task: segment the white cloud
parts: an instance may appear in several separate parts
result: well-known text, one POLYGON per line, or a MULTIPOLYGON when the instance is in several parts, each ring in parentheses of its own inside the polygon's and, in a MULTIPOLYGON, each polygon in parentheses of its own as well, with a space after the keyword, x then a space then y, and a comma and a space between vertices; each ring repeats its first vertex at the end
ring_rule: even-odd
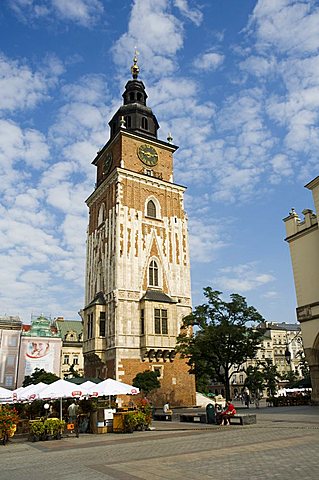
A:
POLYGON ((218 271, 219 275, 213 279, 213 284, 218 284, 220 288, 228 291, 241 293, 250 291, 266 285, 275 280, 274 276, 270 274, 257 272, 256 265, 255 263, 246 263, 248 264, 222 268, 218 271))
POLYGON ((113 47, 113 56, 115 63, 123 68, 132 63, 132 54, 136 45, 141 54, 139 64, 141 68, 141 74, 145 79, 145 76, 150 77, 155 74, 162 77, 175 71, 176 67, 174 58, 178 50, 182 48, 183 44, 183 28, 181 23, 176 17, 169 13, 169 1, 167 0, 134 0, 131 16, 129 22, 128 31, 120 37, 113 47))
POLYGON ((174 0, 174 5, 179 9, 181 13, 198 26, 202 23, 203 17, 203 15, 201 11, 197 8, 190 8, 190 7, 187 0, 174 0))
POLYGON ((195 59, 193 63, 194 67, 200 70, 209 71, 209 70, 213 71, 217 69, 223 62, 225 57, 221 54, 213 52, 207 52, 200 55, 195 59))
POLYGON ((319 9, 315 2, 306 2, 302 0, 259 0, 254 10, 250 20, 250 29, 255 28, 257 35, 257 47, 262 50, 266 48, 270 48, 282 52, 286 55, 292 55, 303 52, 312 53, 318 51, 319 37, 319 9))
POLYGON ((217 250, 224 248, 227 244, 225 237, 220 230, 218 224, 211 219, 210 220, 193 216, 189 223, 189 237, 191 256, 192 261, 202 263, 209 263, 215 258, 217 250))
POLYGON ((239 65, 242 70, 248 72, 253 75, 255 75, 260 78, 267 76, 276 72, 277 65, 275 57, 271 56, 264 56, 266 57, 261 56, 251 55, 240 63, 239 65))
POLYGON ((0 89, 1 93, 0 100, 0 110, 12 111, 35 107, 39 103, 48 99, 49 88, 57 82, 57 77, 62 73, 63 69, 61 63, 57 61, 55 57, 47 57, 42 68, 34 71, 27 65, 21 62, 10 59, 0 53, 0 89))
POLYGON ((103 4, 101 0, 10 0, 9 4, 13 11, 18 15, 20 19, 26 22, 38 20, 44 18, 48 20, 57 19, 64 21, 70 21, 85 27, 90 27, 96 23, 104 12, 103 4))

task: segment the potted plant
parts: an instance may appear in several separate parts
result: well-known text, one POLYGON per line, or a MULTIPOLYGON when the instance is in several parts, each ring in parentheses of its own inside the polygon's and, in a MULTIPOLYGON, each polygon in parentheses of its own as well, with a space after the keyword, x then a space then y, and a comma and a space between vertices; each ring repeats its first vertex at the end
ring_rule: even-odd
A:
POLYGON ((54 439, 60 439, 62 436, 62 430, 63 432, 65 426, 65 422, 57 418, 47 418, 44 422, 45 431, 47 440, 54 439))
POLYGON ((6 444, 9 438, 13 436, 16 430, 16 426, 19 419, 17 412, 15 408, 8 405, 0 406, 0 438, 3 444, 6 444))
POLYGON ((141 411, 137 411, 135 414, 136 424, 136 430, 140 430, 143 431, 147 429, 149 424, 148 423, 146 414, 141 411))
POLYGON ((38 441, 43 439, 45 434, 45 426, 43 420, 34 420, 29 422, 29 428, 30 438, 32 442, 38 441))
POLYGON ((137 423, 136 412, 129 412, 125 414, 124 419, 124 429, 125 433, 134 433, 132 432, 136 429, 137 423))

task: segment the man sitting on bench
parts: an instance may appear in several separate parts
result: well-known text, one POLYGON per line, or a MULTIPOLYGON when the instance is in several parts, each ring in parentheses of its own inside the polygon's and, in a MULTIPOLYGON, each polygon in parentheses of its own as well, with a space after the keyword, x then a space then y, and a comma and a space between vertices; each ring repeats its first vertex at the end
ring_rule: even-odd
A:
POLYGON ((170 408, 169 402, 166 402, 163 407, 163 413, 168 415, 172 415, 173 412, 172 411, 170 408))
POLYGON ((221 419, 222 417, 221 425, 230 425, 229 417, 230 419, 230 417, 235 415, 236 414, 236 410, 234 406, 231 402, 231 400, 228 400, 226 404, 227 408, 221 413, 221 419))

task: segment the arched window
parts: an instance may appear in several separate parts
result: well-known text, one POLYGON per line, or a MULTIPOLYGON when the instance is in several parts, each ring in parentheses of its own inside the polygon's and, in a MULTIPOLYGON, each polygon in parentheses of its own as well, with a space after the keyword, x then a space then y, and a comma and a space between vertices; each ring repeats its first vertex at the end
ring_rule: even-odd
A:
POLYGON ((147 216, 149 217, 156 218, 156 206, 153 200, 149 200, 147 204, 147 216))
POLYGON ((134 92, 130 92, 129 97, 130 95, 130 101, 134 101, 135 97, 135 96, 134 92))
POLYGON ((153 259, 150 263, 149 268, 149 285, 152 286, 159 286, 159 274, 157 262, 154 260, 153 259))
POLYGON ((142 117, 142 129, 148 130, 148 119, 146 117, 142 117))
POLYGON ((138 92, 137 95, 137 99, 140 103, 142 100, 142 93, 138 92))

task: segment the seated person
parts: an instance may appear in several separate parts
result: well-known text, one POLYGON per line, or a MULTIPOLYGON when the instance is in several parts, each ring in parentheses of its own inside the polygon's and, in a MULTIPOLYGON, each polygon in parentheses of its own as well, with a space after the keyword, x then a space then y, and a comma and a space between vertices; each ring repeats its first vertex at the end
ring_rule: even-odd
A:
POLYGON ((214 408, 215 418, 215 423, 218 425, 220 425, 222 421, 222 406, 220 404, 216 403, 215 404, 214 408))
POLYGON ((227 407, 221 414, 222 418, 221 425, 230 425, 229 419, 230 417, 235 415, 236 414, 236 410, 234 406, 231 402, 231 400, 228 400, 226 404, 226 408, 227 407))
POLYGON ((166 402, 163 407, 163 413, 170 415, 172 414, 172 410, 170 408, 169 402, 166 402))

